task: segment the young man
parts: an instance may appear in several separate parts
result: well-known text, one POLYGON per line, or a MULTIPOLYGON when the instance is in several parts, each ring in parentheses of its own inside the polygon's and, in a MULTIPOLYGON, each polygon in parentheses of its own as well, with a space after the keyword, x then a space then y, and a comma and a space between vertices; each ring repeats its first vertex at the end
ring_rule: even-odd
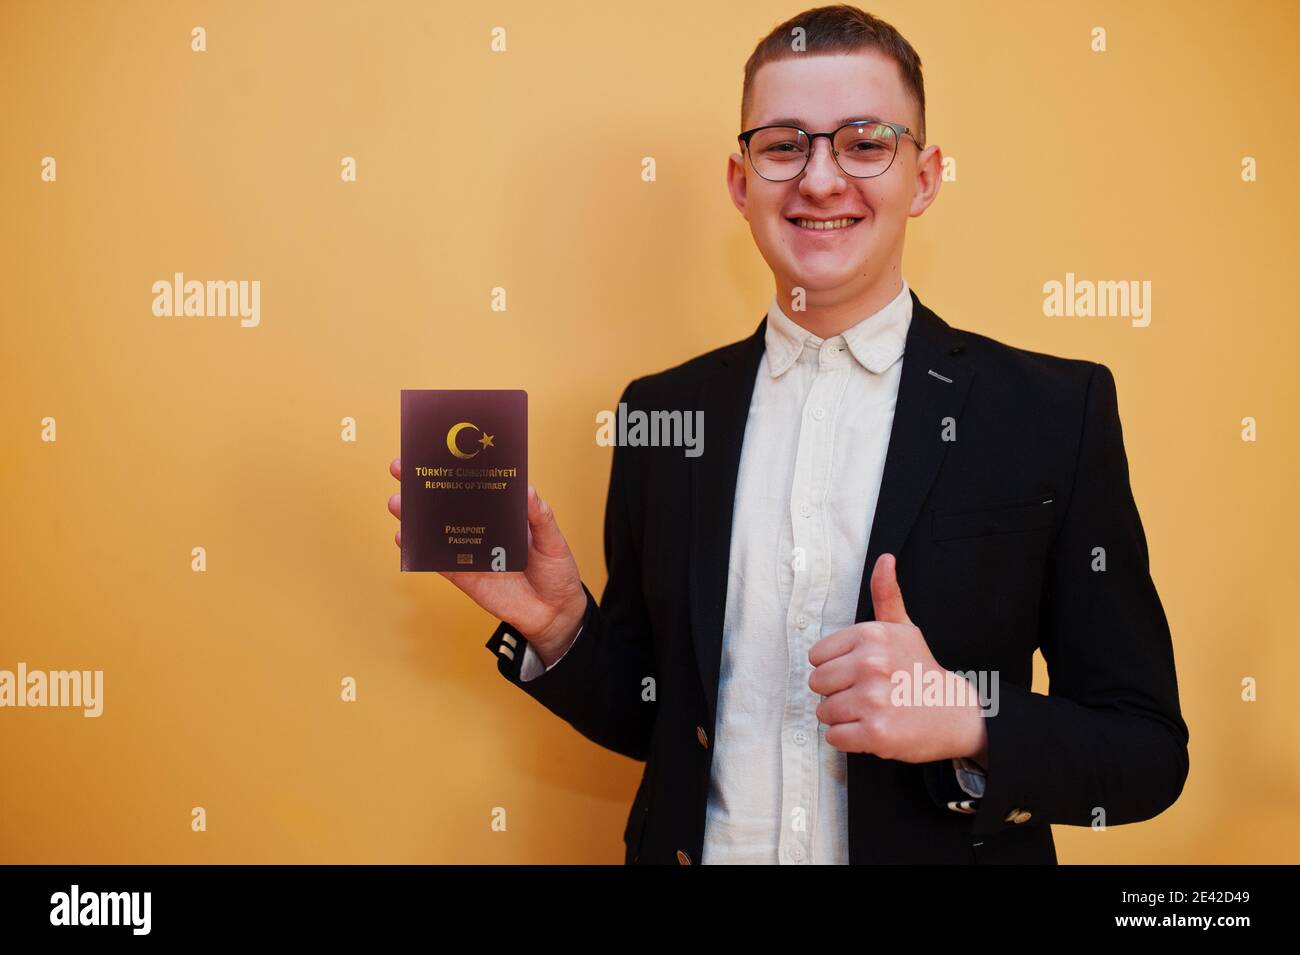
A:
POLYGON ((630 411, 702 410, 708 443, 698 458, 664 447, 618 446, 614 454, 604 523, 608 582, 599 604, 587 589, 549 507, 529 488, 530 553, 526 573, 445 575, 502 622, 488 641, 502 674, 590 739, 647 764, 625 830, 626 862, 745 863, 1056 862, 1050 824, 1115 825, 1152 818, 1176 801, 1188 772, 1188 731, 1180 713, 1170 634, 1149 570, 1147 545, 1129 483, 1113 378, 1104 365, 1028 352, 950 326, 922 304, 900 274, 907 218, 921 215, 939 194, 941 152, 926 142, 921 60, 892 26, 850 6, 810 9, 774 29, 746 63, 739 152, 728 160, 727 185, 774 277, 777 293, 750 337, 629 384, 621 398, 630 411), (1049 695, 1030 692, 1033 651, 1040 646, 1051 672, 1049 695))

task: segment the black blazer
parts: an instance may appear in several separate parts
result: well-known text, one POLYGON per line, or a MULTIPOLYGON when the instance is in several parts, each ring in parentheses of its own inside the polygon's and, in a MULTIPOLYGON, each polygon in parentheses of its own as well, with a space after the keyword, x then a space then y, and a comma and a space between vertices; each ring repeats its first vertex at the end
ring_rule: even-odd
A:
MULTIPOLYGON (((912 293, 913 305, 892 429, 855 619, 873 620, 868 579, 879 554, 893 552, 907 609, 939 664, 952 671, 998 671, 999 712, 988 719, 988 787, 974 814, 952 809, 948 802, 964 799, 948 760, 915 765, 860 753, 848 754, 849 859, 856 863, 1055 863, 1051 824, 1110 826, 1153 818, 1177 800, 1188 772, 1188 730, 1181 716, 1169 627, 1149 571, 1147 543, 1131 491, 1112 374, 1105 365, 1026 351, 947 325, 912 293), (1030 692, 1034 648, 1041 648, 1051 676, 1048 695, 1030 692)), ((606 504, 604 540, 608 579, 599 605, 590 591, 582 632, 562 660, 531 682, 518 680, 526 640, 504 621, 487 641, 503 675, 594 742, 646 764, 625 829, 626 862, 687 864, 701 859, 716 710, 733 504, 747 413, 764 346, 766 316, 750 337, 628 384, 621 398, 631 410, 704 410, 704 453, 691 459, 681 448, 616 446, 606 504)))

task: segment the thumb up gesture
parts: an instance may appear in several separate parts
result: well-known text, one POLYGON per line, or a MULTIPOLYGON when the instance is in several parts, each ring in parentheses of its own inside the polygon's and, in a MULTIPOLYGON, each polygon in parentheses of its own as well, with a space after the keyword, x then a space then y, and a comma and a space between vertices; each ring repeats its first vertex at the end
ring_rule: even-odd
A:
POLYGON ((871 753, 882 758, 918 763, 967 756, 987 766, 987 734, 981 710, 964 678, 941 667, 935 660, 920 629, 909 618, 897 578, 895 555, 881 554, 873 569, 870 585, 875 621, 856 623, 827 635, 810 648, 808 658, 813 670, 807 685, 823 699, 815 711, 820 722, 827 725, 825 740, 842 751, 871 753))

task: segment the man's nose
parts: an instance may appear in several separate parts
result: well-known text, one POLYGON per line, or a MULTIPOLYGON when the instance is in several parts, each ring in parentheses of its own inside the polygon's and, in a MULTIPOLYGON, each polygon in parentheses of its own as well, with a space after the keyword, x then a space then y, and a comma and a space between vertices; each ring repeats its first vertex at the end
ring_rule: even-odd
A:
POLYGON ((843 188, 843 174, 834 157, 831 141, 819 138, 813 143, 811 152, 800 183, 800 188, 807 192, 822 193, 843 188))

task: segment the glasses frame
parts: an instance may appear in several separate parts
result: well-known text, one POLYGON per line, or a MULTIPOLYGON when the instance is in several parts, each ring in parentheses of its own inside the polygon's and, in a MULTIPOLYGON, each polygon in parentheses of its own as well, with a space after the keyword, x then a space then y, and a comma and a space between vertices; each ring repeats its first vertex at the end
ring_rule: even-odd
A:
POLYGON ((896 123, 879 120, 862 120, 845 124, 830 132, 819 132, 811 133, 799 127, 784 123, 770 124, 746 130, 738 135, 738 139, 756 174, 768 181, 779 182, 787 182, 796 179, 803 174, 814 152, 817 138, 826 136, 835 165, 847 176, 858 179, 875 178, 888 172, 897 156, 899 142, 904 135, 911 139, 920 151, 925 148, 911 133, 909 127, 896 123), (834 140, 840 131, 846 128, 865 125, 883 125, 892 129, 896 135, 894 151, 889 163, 881 172, 868 176, 860 176, 847 172, 840 163, 838 151, 835 149, 834 140), (809 142, 809 149, 802 167, 790 177, 783 179, 772 179, 763 175, 754 164, 750 153, 749 144, 753 135, 763 130, 772 128, 794 129, 803 134, 809 142))

